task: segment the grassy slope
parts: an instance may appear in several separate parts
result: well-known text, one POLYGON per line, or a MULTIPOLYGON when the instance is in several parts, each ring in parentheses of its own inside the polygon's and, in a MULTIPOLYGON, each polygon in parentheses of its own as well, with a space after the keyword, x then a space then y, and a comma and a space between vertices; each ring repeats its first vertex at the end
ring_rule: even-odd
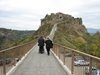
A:
POLYGON ((30 41, 32 37, 32 35, 34 31, 20 31, 7 29, 1 28, 0 31, 0 50, 14 46, 22 44, 30 41))

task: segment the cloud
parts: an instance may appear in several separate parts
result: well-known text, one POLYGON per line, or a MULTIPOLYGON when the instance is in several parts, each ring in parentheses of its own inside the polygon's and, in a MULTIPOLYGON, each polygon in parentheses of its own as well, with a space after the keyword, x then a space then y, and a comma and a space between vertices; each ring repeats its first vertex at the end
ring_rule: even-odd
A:
POLYGON ((89 1, 85 0, 0 0, 0 27, 11 28, 11 29, 26 30, 38 29, 38 28, 40 25, 40 19, 44 17, 47 14, 59 12, 62 12, 66 14, 69 14, 75 17, 82 17, 84 25, 87 27, 92 28, 100 28, 100 20, 99 22, 100 16, 100 9, 99 11, 100 7, 100 0, 87 0, 89 1))

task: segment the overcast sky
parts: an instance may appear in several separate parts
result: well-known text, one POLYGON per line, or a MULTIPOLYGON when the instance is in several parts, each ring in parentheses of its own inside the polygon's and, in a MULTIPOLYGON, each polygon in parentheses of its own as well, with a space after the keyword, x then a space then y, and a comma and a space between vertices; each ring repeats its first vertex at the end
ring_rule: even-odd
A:
POLYGON ((40 20, 42 17, 43 19, 46 14, 61 12, 65 14, 69 14, 75 17, 81 17, 83 20, 83 24, 88 28, 95 28, 100 29, 100 0, 0 0, 0 29, 1 27, 6 28, 20 30, 34 30, 38 29, 38 28, 40 25, 40 20))

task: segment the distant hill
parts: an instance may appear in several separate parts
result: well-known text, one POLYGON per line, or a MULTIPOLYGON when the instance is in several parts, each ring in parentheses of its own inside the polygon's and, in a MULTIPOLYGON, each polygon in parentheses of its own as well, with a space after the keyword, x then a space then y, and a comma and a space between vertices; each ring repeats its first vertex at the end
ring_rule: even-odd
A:
POLYGON ((33 31, 21 31, 8 29, 2 28, 0 28, 0 50, 11 47, 17 45, 21 44, 25 42, 27 42, 31 39, 29 38, 33 36, 31 35, 35 32, 33 31))
POLYGON ((93 33, 100 32, 100 29, 88 28, 87 29, 87 30, 89 33, 93 33))

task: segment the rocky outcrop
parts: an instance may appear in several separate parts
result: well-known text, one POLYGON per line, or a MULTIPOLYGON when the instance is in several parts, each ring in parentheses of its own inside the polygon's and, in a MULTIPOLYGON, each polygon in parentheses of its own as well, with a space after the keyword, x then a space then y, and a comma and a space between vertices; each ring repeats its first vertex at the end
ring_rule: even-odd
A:
POLYGON ((45 18, 41 19, 41 26, 47 24, 51 25, 58 24, 60 28, 63 27, 64 27, 65 31, 69 33, 73 33, 74 31, 75 35, 77 34, 78 35, 82 35, 82 33, 86 33, 87 31, 84 25, 83 26, 82 18, 75 18, 72 16, 67 14, 59 13, 61 12, 57 13, 54 13, 56 14, 52 13, 50 15, 46 15, 45 18), (72 31, 71 32, 71 30, 72 30, 72 31))
POLYGON ((51 13, 49 16, 48 14, 42 19, 41 20, 41 28, 39 28, 39 31, 41 29, 41 32, 45 31, 45 32, 49 30, 50 28, 50 31, 52 27, 56 24, 57 24, 57 30, 55 34, 54 41, 54 42, 64 45, 68 47, 75 48, 79 48, 79 46, 80 44, 80 47, 86 43, 86 38, 85 38, 87 35, 87 30, 83 24, 82 18, 76 18, 70 15, 66 14, 64 14, 59 12, 57 13, 51 13), (81 42, 82 41, 84 40, 85 41, 80 43, 80 41, 76 39, 81 38, 81 42), (46 28, 47 30, 43 30, 46 28), (79 43, 79 44, 78 46, 77 43, 79 43), (51 28, 49 27, 52 26, 51 28), (48 26, 48 29, 47 28, 48 26))

